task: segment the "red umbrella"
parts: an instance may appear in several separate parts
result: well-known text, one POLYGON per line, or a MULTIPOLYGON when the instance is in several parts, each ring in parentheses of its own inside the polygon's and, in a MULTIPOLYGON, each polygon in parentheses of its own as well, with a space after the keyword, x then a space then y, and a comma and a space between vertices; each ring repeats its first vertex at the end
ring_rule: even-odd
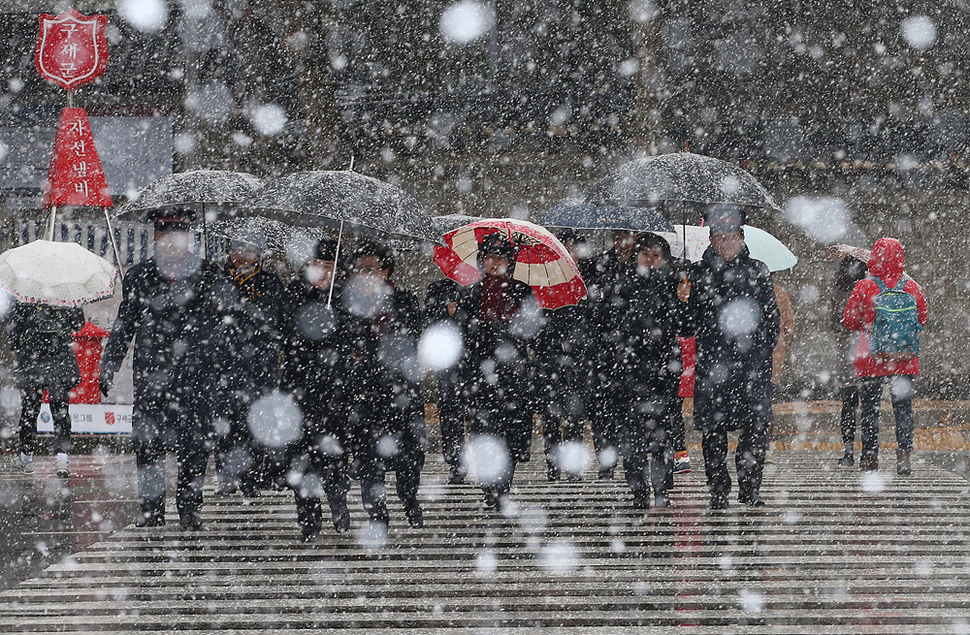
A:
POLYGON ((478 262, 479 245, 486 235, 497 233, 504 235, 516 250, 513 277, 529 285, 542 308, 553 309, 576 304, 587 295, 586 288, 576 265, 561 242, 547 230, 530 222, 506 218, 502 219, 485 219, 468 224, 444 234, 445 246, 435 245, 434 250, 434 261, 446 276, 465 286, 473 284, 481 278, 478 262))

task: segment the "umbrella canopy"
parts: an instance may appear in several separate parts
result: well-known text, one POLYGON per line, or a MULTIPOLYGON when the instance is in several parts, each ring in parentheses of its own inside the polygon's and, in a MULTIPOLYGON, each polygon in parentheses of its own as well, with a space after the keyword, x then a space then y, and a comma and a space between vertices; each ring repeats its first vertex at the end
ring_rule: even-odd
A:
POLYGON ((706 156, 683 152, 653 156, 634 160, 620 166, 592 188, 587 200, 595 204, 620 204, 639 207, 656 207, 665 209, 670 215, 681 204, 698 210, 715 203, 725 203, 777 212, 782 211, 768 193, 752 175, 733 164, 706 156))
POLYGON ((419 202, 402 189, 385 182, 351 171, 313 171, 289 174, 269 182, 257 195, 250 199, 249 206, 255 213, 291 224, 342 230, 345 223, 367 233, 413 238, 435 243, 440 243, 440 233, 432 218, 419 202))
POLYGON ((204 223, 213 221, 219 218, 235 216, 241 206, 263 187, 263 181, 247 173, 213 170, 196 170, 164 176, 141 188, 135 197, 120 208, 114 216, 116 219, 140 222, 147 222, 166 210, 191 209, 201 216, 196 218, 204 223))
POLYGON ((65 307, 75 307, 112 296, 115 289, 116 270, 108 261, 87 250, 77 243, 38 240, 0 254, 0 287, 21 302, 42 304, 65 307))
MULTIPOLYGON (((751 257, 765 263, 770 271, 779 271, 792 268, 798 261, 797 257, 780 241, 768 232, 746 224, 744 228, 744 240, 751 257)), ((700 261, 704 252, 710 244, 710 227, 705 227, 676 225, 674 233, 657 232, 670 243, 672 256, 684 257, 684 238, 686 235, 686 258, 692 262, 700 261)))
POLYGON ((212 235, 221 237, 231 241, 239 238, 245 242, 251 242, 252 235, 259 235, 264 241, 265 249, 282 253, 296 241, 304 240, 314 242, 329 235, 327 231, 321 228, 303 227, 293 227, 280 221, 260 216, 253 216, 219 220, 214 222, 209 226, 209 230, 212 235))
POLYGON ((541 308, 553 309, 576 304, 586 296, 586 288, 576 264, 560 241, 547 230, 530 222, 507 218, 503 219, 484 219, 453 230, 444 235, 445 246, 435 245, 434 250, 434 261, 446 276, 466 286, 476 283, 482 276, 477 264, 480 245, 485 236, 500 232, 517 250, 512 277, 531 286, 541 308))
POLYGON ((458 213, 434 217, 433 219, 442 234, 444 234, 460 227, 483 219, 482 217, 472 216, 458 213))
MULTIPOLYGON (((843 259, 847 257, 851 257, 856 259, 867 265, 871 254, 871 249, 863 248, 845 244, 832 244, 827 249, 828 258, 836 258, 843 259)), ((919 283, 906 272, 904 270, 903 275, 904 278, 911 280, 919 286, 919 283)))
POLYGON ((632 232, 673 232, 673 226, 660 212, 653 208, 609 205, 595 205, 580 198, 569 198, 551 208, 540 217, 539 224, 547 227, 560 228, 566 227, 583 230, 596 230, 601 229, 624 230, 632 232))

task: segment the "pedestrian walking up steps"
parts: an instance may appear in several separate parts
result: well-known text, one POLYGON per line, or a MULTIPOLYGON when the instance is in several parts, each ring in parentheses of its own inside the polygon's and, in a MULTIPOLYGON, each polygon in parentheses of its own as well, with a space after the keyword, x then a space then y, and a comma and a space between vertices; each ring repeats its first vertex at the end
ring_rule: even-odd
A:
POLYGON ((251 501, 238 497, 207 497, 204 531, 183 534, 174 523, 155 529, 126 528, 0 595, 0 632, 112 632, 143 633, 185 631, 216 633, 365 633, 617 633, 970 633, 970 546, 967 480, 920 461, 907 479, 886 470, 871 474, 837 468, 835 453, 776 452, 764 480, 765 509, 746 508, 734 502, 728 511, 710 512, 702 469, 678 477, 669 510, 633 511, 623 481, 545 482, 542 461, 534 461, 516 474, 517 519, 482 509, 477 487, 445 485, 446 469, 432 456, 421 487, 426 523, 420 530, 407 527, 400 504, 391 500, 392 524, 385 541, 367 532, 356 486, 352 492, 354 529, 342 536, 326 530, 317 544, 300 544, 291 493, 271 493, 251 501))

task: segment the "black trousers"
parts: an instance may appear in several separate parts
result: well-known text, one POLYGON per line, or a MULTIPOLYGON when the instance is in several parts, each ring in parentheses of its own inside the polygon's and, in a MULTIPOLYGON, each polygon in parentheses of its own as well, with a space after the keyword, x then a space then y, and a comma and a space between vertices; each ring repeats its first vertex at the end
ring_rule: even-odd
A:
POLYGON ((72 424, 69 412, 69 388, 65 386, 54 386, 35 385, 21 387, 21 412, 19 430, 20 452, 31 456, 35 451, 37 431, 37 421, 42 405, 42 393, 47 388, 49 395, 49 404, 52 416, 55 437, 56 451, 60 453, 69 453, 71 445, 71 434, 72 424))
POLYGON ((167 454, 171 449, 176 453, 177 465, 176 503, 180 519, 184 521, 194 521, 198 519, 203 503, 203 486, 207 462, 212 442, 208 429, 198 420, 181 411, 177 403, 135 406, 132 423, 132 443, 136 461, 137 483, 142 512, 146 519, 163 519, 166 495, 165 464, 167 454))
POLYGON ((458 375, 454 370, 441 371, 436 374, 437 386, 437 404, 443 456, 447 464, 454 466, 459 465, 465 444, 465 421, 466 411, 460 390, 460 385, 458 375))
POLYGON ((318 437, 298 445, 290 462, 290 470, 299 476, 293 485, 298 522, 303 535, 308 536, 319 533, 322 528, 322 500, 326 498, 333 518, 347 509, 347 495, 349 488, 349 479, 347 475, 347 459, 346 452, 335 438, 329 439, 318 437))
POLYGON ((591 398, 587 403, 587 411, 590 419, 594 448, 601 468, 607 469, 615 467, 619 454, 619 450, 626 415, 625 410, 627 399, 623 397, 624 390, 622 382, 608 377, 599 377, 591 398))
POLYGON ((855 432, 857 419, 856 414, 856 409, 860 402, 859 391, 859 386, 846 386, 841 389, 840 394, 841 401, 840 424, 843 441, 846 452, 853 452, 855 440, 855 432))
POLYGON ((471 384, 468 398, 470 443, 476 448, 476 466, 481 487, 487 498, 496 500, 510 492, 516 463, 528 461, 530 457, 532 432, 531 409, 526 407, 526 395, 523 384, 524 378, 509 366, 501 367, 498 373, 499 380, 493 383, 481 378, 471 384))
POLYGON ((668 428, 670 417, 669 411, 674 407, 675 400, 658 396, 651 399, 637 399, 629 405, 629 417, 625 426, 623 447, 625 477, 635 500, 647 501, 652 487, 654 496, 665 496, 667 492, 667 477, 672 465, 672 451, 668 428))
POLYGON ((221 481, 243 487, 255 489, 265 480, 264 465, 266 458, 266 449, 253 436, 250 430, 248 420, 249 410, 256 397, 239 395, 226 408, 225 413, 229 426, 228 433, 218 438, 215 465, 217 473, 221 481))
MULTIPOLYGON (((759 493, 762 481, 764 461, 768 445, 768 434, 770 426, 770 419, 759 418, 749 422, 740 429, 735 461, 738 477, 739 498, 746 498, 759 493)), ((726 499, 730 494, 732 483, 727 466, 728 442, 728 432, 722 428, 703 431, 702 446, 705 464, 705 472, 712 497, 720 497, 726 499)))

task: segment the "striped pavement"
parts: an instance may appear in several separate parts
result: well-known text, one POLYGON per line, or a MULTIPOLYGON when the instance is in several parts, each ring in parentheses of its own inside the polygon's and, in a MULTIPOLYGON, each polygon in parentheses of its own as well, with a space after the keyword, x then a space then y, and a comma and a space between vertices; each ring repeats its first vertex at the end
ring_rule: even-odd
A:
POLYGON ((634 511, 622 481, 545 482, 541 456, 519 469, 513 492, 519 514, 511 519, 481 508, 479 490, 472 485, 448 486, 439 455, 430 455, 420 492, 427 522, 421 530, 407 527, 400 504, 391 497, 392 526, 386 538, 370 530, 359 504, 359 489, 352 489, 352 530, 343 536, 326 530, 317 544, 301 544, 291 493, 270 492, 255 500, 214 496, 208 485, 203 531, 183 534, 174 523, 157 529, 122 528, 44 570, 42 574, 0 592, 0 632, 71 633, 83 632, 152 633, 176 630, 209 633, 327 632, 332 633, 578 633, 591 634, 648 633, 970 633, 970 530, 967 480, 917 458, 911 477, 897 477, 890 467, 892 452, 883 452, 883 468, 873 475, 835 467, 836 453, 775 451, 764 480, 765 509, 750 509, 734 503, 726 512, 710 512, 702 470, 678 476, 671 509, 634 511))

